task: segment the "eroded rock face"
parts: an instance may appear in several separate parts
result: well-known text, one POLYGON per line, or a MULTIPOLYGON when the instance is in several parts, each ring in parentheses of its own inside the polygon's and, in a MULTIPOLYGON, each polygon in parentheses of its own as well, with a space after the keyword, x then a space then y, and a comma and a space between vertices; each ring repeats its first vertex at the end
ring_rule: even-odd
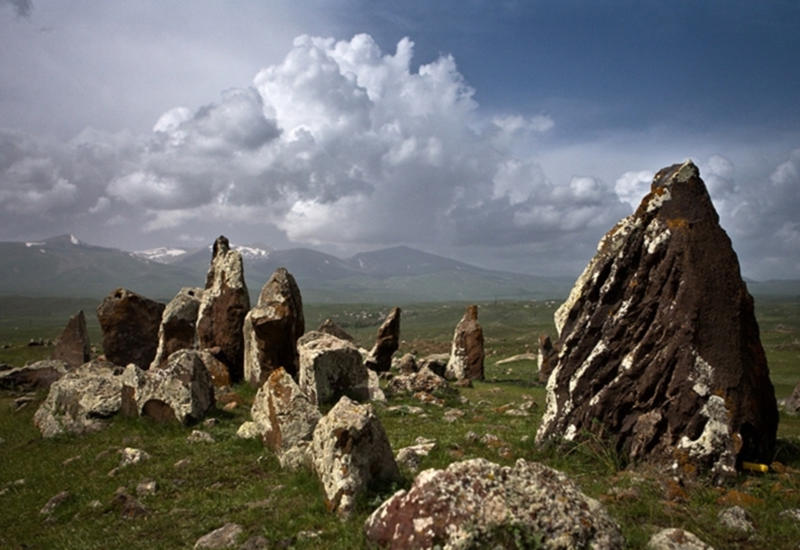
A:
POLYGON ((482 380, 484 376, 484 344, 482 328, 478 322, 478 309, 476 305, 470 305, 456 327, 453 338, 450 357, 445 372, 445 378, 459 380, 482 380))
POLYGON ((314 429, 321 418, 319 410, 309 399, 285 369, 279 367, 271 373, 256 395, 251 410, 251 415, 264 444, 275 452, 283 468, 295 469, 308 462, 307 454, 314 429))
POLYGON ((102 339, 103 351, 107 359, 116 365, 125 366, 131 362, 141 368, 147 369, 155 356, 158 340, 158 332, 162 314, 165 307, 162 303, 154 301, 124 288, 118 288, 105 298, 97 309, 97 315, 103 335, 102 339))
POLYGON ((298 375, 298 356, 296 344, 299 337, 304 333, 305 329, 302 301, 299 288, 293 276, 284 268, 279 268, 272 275, 261 291, 257 305, 245 317, 244 332, 245 360, 244 367, 246 381, 260 387, 274 369, 282 367, 296 379, 298 375))
POLYGON ((201 288, 183 287, 167 305, 162 314, 158 332, 158 343, 155 357, 149 368, 157 368, 165 366, 170 355, 176 351, 183 349, 193 349, 196 345, 196 323, 203 292, 201 288))
POLYGON ((395 306, 391 311, 378 330, 375 344, 370 351, 368 356, 365 360, 365 365, 369 368, 379 373, 387 371, 391 368, 392 356, 399 346, 400 321, 401 309, 395 306))
POLYGON ((170 355, 166 367, 144 371, 133 365, 129 365, 123 373, 122 408, 125 414, 150 417, 159 422, 178 422, 187 425, 201 420, 214 404, 214 390, 210 375, 203 361, 202 352, 194 350, 180 350, 170 355))
POLYGON ((778 419, 776 403, 753 309, 753 300, 741 278, 737 259, 695 166, 689 162, 663 169, 656 174, 650 191, 634 214, 620 221, 600 242, 597 253, 578 280, 566 302, 556 311, 555 320, 560 334, 557 358, 547 384, 547 406, 536 441, 554 438, 574 439, 585 429, 611 439, 624 457, 674 464, 685 473, 709 469, 713 475, 732 475, 739 461, 771 462, 778 419))
POLYGON ((429 469, 420 473, 408 491, 400 490, 372 513, 365 523, 365 532, 369 541, 383 548, 399 549, 412 548, 473 548, 516 547, 515 538, 525 546, 538 547, 537 542, 547 549, 579 548, 608 549, 622 549, 624 543, 618 527, 599 503, 583 494, 564 474, 540 464, 519 459, 513 467, 505 467, 480 458, 451 464, 444 470, 429 469))
POLYGON ((25 390, 47 389, 57 380, 61 378, 68 371, 68 365, 65 361, 56 359, 49 359, 36 362, 22 367, 12 368, 0 372, 0 389, 25 390))
POLYGON ((122 385, 122 368, 107 361, 95 360, 70 371, 51 385, 48 395, 34 415, 34 423, 44 437, 51 437, 64 433, 80 434, 100 429, 103 425, 103 419, 113 416, 120 410, 122 385))
POLYGON ((375 487, 399 479, 400 474, 385 432, 371 405, 361 405, 344 396, 318 423, 313 434, 311 455, 314 469, 323 485, 328 509, 342 516, 350 515, 358 496, 375 487))
POLYGON ((413 394, 419 392, 431 393, 450 390, 447 380, 433 372, 427 366, 422 368, 416 373, 397 375, 390 380, 387 387, 387 393, 392 396, 407 394, 413 394))
POLYGON ((314 404, 328 404, 335 403, 344 395, 358 401, 366 401, 370 398, 369 387, 369 373, 362 361, 362 357, 358 349, 351 343, 326 333, 312 331, 300 338, 297 343, 300 367, 299 378, 299 386, 314 404))
POLYGON ((200 348, 219 348, 218 358, 227 366, 233 383, 243 378, 244 349, 243 326, 245 317, 250 308, 249 294, 245 283, 242 256, 238 251, 230 249, 228 239, 221 235, 214 243, 211 264, 207 275, 206 284, 199 308, 197 322, 197 341, 200 348))
POLYGON ((70 318, 68 322, 57 341, 55 348, 51 357, 56 360, 65 361, 70 369, 76 368, 81 365, 90 360, 90 344, 84 312, 81 309, 77 314, 70 318))

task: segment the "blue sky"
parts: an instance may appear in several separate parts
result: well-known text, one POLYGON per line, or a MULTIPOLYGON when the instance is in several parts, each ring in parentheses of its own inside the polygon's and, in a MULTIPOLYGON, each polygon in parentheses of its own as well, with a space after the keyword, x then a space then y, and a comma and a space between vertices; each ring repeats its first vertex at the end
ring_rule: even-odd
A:
POLYGON ((24 240, 70 231, 91 243, 135 249, 166 245, 190 248, 206 244, 222 232, 240 243, 261 243, 278 248, 309 246, 342 255, 401 243, 489 267, 553 275, 576 275, 589 258, 599 238, 642 197, 655 170, 690 157, 698 164, 747 275, 759 279, 800 277, 800 107, 800 4, 793 2, 692 2, 484 1, 392 2, 357 0, 336 2, 119 2, 0 0, 0 30, 6 41, 0 59, 0 240, 24 240))

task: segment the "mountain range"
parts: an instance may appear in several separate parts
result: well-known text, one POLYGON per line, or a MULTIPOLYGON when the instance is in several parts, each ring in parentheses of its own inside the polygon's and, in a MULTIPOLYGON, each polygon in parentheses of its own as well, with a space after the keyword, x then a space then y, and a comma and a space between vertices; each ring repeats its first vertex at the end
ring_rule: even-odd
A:
MULTIPOLYGON (((364 302, 401 303, 435 301, 479 301, 497 299, 559 299, 566 296, 573 281, 565 278, 548 278, 486 269, 407 247, 397 247, 361 253, 346 259, 305 248, 274 250, 262 245, 233 246, 241 251, 244 259, 246 281, 252 297, 256 297, 275 269, 285 266, 295 277, 306 302, 364 302)), ((132 252, 86 244, 72 235, 61 235, 39 241, 17 242, 0 242, 0 294, 15 295, 102 298, 117 287, 125 287, 150 297, 168 301, 182 286, 203 286, 211 256, 210 247, 194 250, 163 248, 132 252)))

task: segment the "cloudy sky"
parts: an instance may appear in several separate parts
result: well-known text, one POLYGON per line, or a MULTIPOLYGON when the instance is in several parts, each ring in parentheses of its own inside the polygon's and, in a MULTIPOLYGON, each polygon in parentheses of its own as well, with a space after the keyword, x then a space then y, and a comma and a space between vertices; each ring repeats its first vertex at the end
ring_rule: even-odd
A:
POLYGON ((457 0, 393 2, 380 0, 234 2, 197 1, 0 0, 0 240, 29 240, 70 232, 90 243, 135 250, 158 246, 199 247, 223 233, 238 243, 260 243, 276 248, 308 246, 339 255, 403 244, 493 268, 549 275, 578 275, 605 231, 637 205, 657 169, 691 157, 699 166, 747 276, 759 279, 800 277, 800 5, 795 1, 543 1, 457 0))

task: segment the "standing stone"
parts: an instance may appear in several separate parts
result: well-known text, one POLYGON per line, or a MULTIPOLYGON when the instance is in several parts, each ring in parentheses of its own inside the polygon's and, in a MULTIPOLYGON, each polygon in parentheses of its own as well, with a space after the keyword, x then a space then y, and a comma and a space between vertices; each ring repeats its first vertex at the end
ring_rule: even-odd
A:
POLYGON ((155 357, 149 368, 157 368, 165 366, 170 355, 181 349, 193 349, 196 345, 196 323, 201 299, 204 291, 199 288, 184 287, 178 293, 167 305, 163 312, 158 333, 158 345, 155 357))
POLYGON ((327 333, 337 337, 338 338, 352 342, 354 342, 354 338, 330 318, 326 318, 317 330, 321 332, 327 333))
POLYGON ((62 333, 58 339, 52 355, 52 359, 61 360, 65 361, 70 369, 75 368, 90 360, 90 345, 84 312, 81 309, 77 314, 70 318, 62 333))
POLYGON ((796 415, 800 413, 800 381, 795 387, 791 395, 785 400, 784 404, 784 408, 785 412, 792 415, 796 415))
POLYGON ((660 170, 638 209, 611 229, 598 245, 598 251, 576 283, 566 302, 554 313, 559 334, 558 355, 547 385, 547 406, 536 441, 557 438, 574 439, 585 430, 611 439, 619 453, 627 458, 675 465, 683 475, 706 469, 716 476, 732 476, 741 460, 768 463, 772 461, 778 418, 776 402, 753 310, 753 300, 741 278, 738 261, 695 165, 689 161, 660 170))
POLYGON ((538 376, 538 380, 541 382, 546 382, 549 377, 557 358, 557 353, 553 345, 549 335, 539 335, 539 344, 537 356, 538 376))
POLYGON ((264 444, 275 452, 283 468, 296 469, 308 462, 308 450, 314 429, 321 417, 319 410, 286 371, 280 367, 273 371, 256 395, 251 411, 251 415, 264 444))
POLYGON ((450 358, 447 365, 445 374, 448 379, 463 380, 484 380, 484 342, 482 329, 478 321, 478 309, 476 305, 470 305, 456 327, 453 338, 450 358))
POLYGON ((360 405, 343 396, 340 401, 321 419, 314 430, 311 455, 314 469, 324 488, 327 508, 342 516, 348 516, 352 511, 357 499, 370 490, 401 478, 385 431, 370 405, 360 405))
POLYGON ((344 395, 358 401, 366 401, 370 399, 369 384, 369 373, 363 362, 359 350, 351 343, 326 333, 311 331, 298 340, 299 361, 300 365, 299 382, 300 387, 314 404, 334 404, 344 395))
POLYGON ((367 367, 379 373, 389 371, 391 367, 392 356, 399 346, 400 320, 401 308, 395 307, 391 311, 378 330, 375 344, 364 361, 367 367))
POLYGON ((103 351, 107 359, 117 365, 124 366, 132 362, 143 369, 147 369, 155 356, 158 340, 158 332, 164 305, 123 288, 118 288, 103 300, 97 309, 97 315, 103 335, 102 339, 103 351))
POLYGON ((243 360, 244 352, 243 323, 250 306, 248 291, 245 283, 242 257, 239 251, 230 249, 228 239, 221 235, 214 243, 211 263, 207 276, 206 283, 198 313, 197 328, 197 339, 199 348, 210 348, 219 347, 218 358, 227 366, 233 383, 243 378, 243 360))
POLYGON ((244 377, 250 383, 260 387, 274 369, 282 367, 297 380, 298 373, 298 354, 296 345, 298 338, 305 332, 305 327, 301 294, 295 279, 286 269, 281 267, 276 270, 262 289, 257 305, 246 315, 244 327, 244 377))

